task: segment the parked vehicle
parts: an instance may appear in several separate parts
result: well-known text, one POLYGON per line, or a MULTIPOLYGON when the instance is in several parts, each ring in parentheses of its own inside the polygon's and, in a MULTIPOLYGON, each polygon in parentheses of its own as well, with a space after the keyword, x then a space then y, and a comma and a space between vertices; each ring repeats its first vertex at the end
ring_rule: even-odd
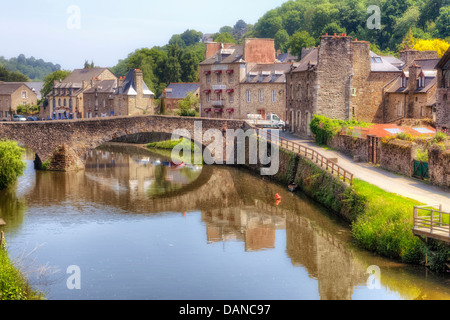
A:
POLYGON ((267 115, 265 119, 264 119, 262 115, 258 114, 248 114, 246 118, 250 120, 249 122, 257 127, 268 128, 282 128, 285 126, 285 122, 280 119, 275 113, 271 113, 267 115))
POLYGON ((31 116, 27 118, 27 121, 38 121, 40 120, 36 117, 31 116))
POLYGON ((27 119, 22 115, 13 115, 13 121, 26 121, 27 119))

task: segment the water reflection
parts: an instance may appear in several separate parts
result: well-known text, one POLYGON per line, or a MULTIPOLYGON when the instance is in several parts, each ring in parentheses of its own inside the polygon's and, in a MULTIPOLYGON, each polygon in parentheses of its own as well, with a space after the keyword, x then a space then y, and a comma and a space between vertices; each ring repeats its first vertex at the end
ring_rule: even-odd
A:
MULTIPOLYGON (((16 189, 23 191, 16 192, 11 189, 1 193, 0 216, 8 223, 5 228, 13 250, 18 251, 25 240, 37 239, 48 243, 60 253, 70 244, 78 258, 88 255, 81 263, 91 270, 103 270, 91 282, 100 281, 105 272, 111 273, 111 278, 118 278, 122 272, 127 274, 127 282, 119 285, 130 286, 129 294, 124 289, 120 298, 150 298, 185 299, 195 297, 206 299, 213 297, 220 299, 376 299, 390 298, 415 299, 450 299, 449 277, 428 274, 424 268, 407 266, 373 256, 353 247, 349 227, 304 197, 291 194, 285 188, 240 169, 220 166, 187 167, 174 165, 163 155, 150 152, 137 147, 112 144, 91 152, 88 156, 86 172, 71 173, 35 172, 30 168, 16 189), (367 285, 367 268, 372 265, 380 266, 382 290, 368 290, 367 285), (242 250, 233 250, 232 257, 215 250, 221 246, 235 248, 235 244, 243 244, 242 250), (114 242, 114 251, 105 258, 107 262, 92 258, 110 247, 114 242), (197 271, 187 277, 176 272, 178 264, 197 271), (170 241, 170 250, 159 250, 163 241, 170 241), (152 275, 152 281, 144 290, 141 284, 150 278, 149 269, 152 275), (180 286, 176 290, 167 283, 169 278, 180 286), (88 242, 72 239, 82 233, 88 242), (212 296, 207 290, 208 286, 217 287, 212 296), (124 234, 117 244, 117 230, 124 234), (225 274, 229 275, 228 284, 221 281, 225 274), (246 280, 233 281, 239 274, 246 280), (282 201, 276 201, 274 194, 280 194, 282 201), (152 253, 151 259, 145 255, 150 249, 152 253), (205 236, 197 242, 199 232, 205 236), (129 275, 130 266, 137 270, 129 275), (302 269, 307 273, 307 278, 302 277, 302 269), (183 289, 191 293, 183 297, 183 289), (266 257, 263 264, 257 258, 266 257), (275 282, 267 282, 271 278, 280 280, 275 282), (158 233, 167 226, 165 233, 158 233), (148 287, 156 288, 150 293, 148 287), (109 226, 113 231, 108 235, 109 226), (161 262, 171 260, 171 264, 161 262)), ((116 283, 103 280, 104 291, 79 293, 84 300, 97 293, 100 299, 109 298, 116 283)), ((63 288, 53 290, 54 298, 72 297, 63 288)), ((50 250, 42 259, 54 260, 55 252, 50 250)))

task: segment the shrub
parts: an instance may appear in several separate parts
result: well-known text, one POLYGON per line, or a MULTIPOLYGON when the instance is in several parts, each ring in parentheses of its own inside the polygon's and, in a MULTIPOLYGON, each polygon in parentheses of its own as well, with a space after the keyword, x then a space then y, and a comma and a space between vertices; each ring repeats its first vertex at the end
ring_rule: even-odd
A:
POLYGON ((0 189, 5 189, 11 184, 15 182, 19 176, 23 175, 26 165, 22 158, 23 152, 24 154, 24 149, 18 146, 16 142, 8 141, 4 140, 0 140, 0 189))
POLYGON ((326 145, 329 141, 331 139, 342 131, 343 128, 351 128, 352 131, 356 127, 368 127, 372 124, 353 120, 347 121, 327 118, 327 117, 320 115, 315 115, 313 119, 310 124, 311 132, 315 135, 315 139, 318 144, 326 145))

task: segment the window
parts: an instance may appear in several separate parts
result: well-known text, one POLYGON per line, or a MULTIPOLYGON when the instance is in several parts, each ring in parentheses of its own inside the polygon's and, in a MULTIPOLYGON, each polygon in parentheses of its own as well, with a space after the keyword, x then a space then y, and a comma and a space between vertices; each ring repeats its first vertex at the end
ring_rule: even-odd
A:
POLYGON ((222 74, 221 73, 217 73, 217 83, 221 83, 222 81, 222 74))
POLYGON ((398 102, 397 110, 397 114, 398 116, 402 116, 403 114, 403 107, 402 102, 398 102))
POLYGON ((425 86, 425 78, 423 74, 419 77, 418 83, 418 87, 420 88, 424 88, 425 86))
POLYGON ((24 91, 22 93, 22 98, 25 99, 27 98, 27 93, 28 92, 24 91))
POLYGON ((272 93, 272 102, 275 103, 276 101, 276 90, 273 90, 272 93))
POLYGON ((211 100, 210 93, 208 93, 206 94, 207 100, 207 102, 210 102, 211 100))
POLYGON ((259 90, 259 102, 263 102, 263 91, 261 90, 259 90))
POLYGON ((206 77, 206 81, 208 84, 211 83, 211 79, 210 74, 207 74, 206 77))
POLYGON ((250 90, 247 90, 247 103, 250 103, 251 101, 251 94, 250 90))
POLYGON ((356 96, 356 88, 352 88, 352 96, 356 96))
POLYGON ((425 117, 425 111, 424 107, 421 107, 421 116, 424 117, 425 117))
POLYGON ((229 75, 229 83, 233 83, 234 81, 234 75, 235 74, 231 73, 229 75))
POLYGON ((229 95, 229 101, 230 103, 234 102, 234 94, 232 93, 230 94, 229 95))
POLYGON ((3 111, 0 111, 0 118, 3 118, 3 111))
POLYGON ((302 95, 302 88, 299 84, 298 86, 298 99, 301 99, 302 95))
POLYGON ((406 88, 407 86, 407 79, 405 74, 403 73, 401 77, 401 88, 406 88))

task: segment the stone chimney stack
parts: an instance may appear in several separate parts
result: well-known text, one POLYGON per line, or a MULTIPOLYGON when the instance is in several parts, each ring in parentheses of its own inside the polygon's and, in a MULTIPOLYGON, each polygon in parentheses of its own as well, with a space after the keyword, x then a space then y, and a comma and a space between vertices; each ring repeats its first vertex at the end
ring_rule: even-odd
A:
POLYGON ((417 90, 418 86, 418 78, 421 72, 421 68, 416 64, 415 63, 409 67, 409 71, 408 88, 409 91, 413 91, 417 90))
POLYGON ((135 69, 134 74, 134 83, 138 96, 143 96, 143 74, 142 70, 139 69, 135 69))

